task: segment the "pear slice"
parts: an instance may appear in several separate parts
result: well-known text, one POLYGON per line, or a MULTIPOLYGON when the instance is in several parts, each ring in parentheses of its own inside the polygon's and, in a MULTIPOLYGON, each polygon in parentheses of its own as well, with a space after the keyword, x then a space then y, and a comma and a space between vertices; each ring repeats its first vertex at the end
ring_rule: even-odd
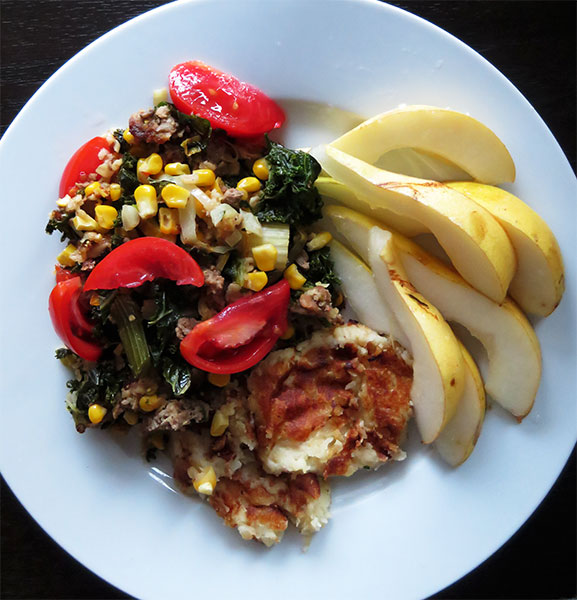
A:
POLYGON ((389 334, 403 346, 409 348, 409 341, 391 310, 381 297, 374 280, 372 272, 368 266, 340 242, 333 239, 330 245, 331 256, 340 279, 342 288, 348 304, 353 310, 359 321, 381 334, 389 334))
POLYGON ((421 222, 430 230, 448 255, 458 272, 474 287, 497 302, 503 301, 516 266, 515 254, 508 236, 491 214, 467 197, 441 183, 418 179, 381 170, 327 145, 324 154, 319 151, 317 157, 328 174, 363 196, 369 198, 372 204, 421 222))
MULTIPOLYGON (((507 298, 502 304, 495 303, 470 286, 449 266, 426 252, 418 245, 399 234, 392 233, 394 242, 410 282, 441 311, 445 319, 459 323, 481 342, 487 353, 488 365, 483 374, 486 390, 493 399, 520 420, 527 415, 532 408, 541 377, 541 354, 538 340, 529 322, 515 303, 507 298)), ((368 260, 370 254, 367 240, 374 226, 381 226, 378 222, 344 207, 330 206, 325 208, 325 224, 335 237, 351 247, 361 258, 368 260)))
POLYGON ((416 220, 399 215, 384 208, 372 206, 370 200, 363 198, 358 195, 345 185, 330 177, 322 176, 316 179, 315 185, 320 194, 324 197, 377 219, 385 222, 398 231, 409 237, 429 232, 423 224, 416 220))
POLYGON ((453 110, 427 106, 414 105, 385 112, 365 121, 336 140, 330 145, 373 165, 384 154, 392 150, 402 148, 412 148, 438 156, 455 164, 470 175, 477 181, 493 184, 515 181, 515 168, 514 163, 506 147, 496 135, 483 124, 470 116, 453 110))
POLYGON ((472 182, 455 182, 447 184, 452 188, 464 194, 491 213, 499 222, 511 239, 517 258, 517 268, 509 289, 509 293, 527 313, 543 316, 549 315, 558 306, 564 291, 564 274, 563 261, 558 243, 553 233, 543 219, 519 198, 499 188, 472 182))
POLYGON ((465 347, 461 344, 461 350, 466 370, 464 391, 454 416, 445 427, 435 442, 435 447, 445 462, 454 467, 459 466, 470 456, 480 435, 484 419, 486 402, 482 379, 476 364, 465 347))
POLYGON ((369 261, 379 292, 390 307, 410 342, 410 350, 413 356, 413 384, 411 390, 411 397, 414 407, 416 421, 423 443, 431 443, 436 439, 455 413, 465 385, 465 370, 459 344, 451 329, 437 309, 433 306, 411 286, 397 254, 391 233, 374 226, 369 235, 369 261))

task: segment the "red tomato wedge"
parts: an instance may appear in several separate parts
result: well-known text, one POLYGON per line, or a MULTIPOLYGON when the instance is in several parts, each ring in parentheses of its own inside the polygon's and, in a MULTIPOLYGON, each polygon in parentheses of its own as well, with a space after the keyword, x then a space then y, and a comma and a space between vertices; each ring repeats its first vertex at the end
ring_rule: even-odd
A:
POLYGON ((84 314, 80 302, 80 295, 82 291, 81 278, 77 276, 58 282, 49 296, 49 311, 55 331, 68 348, 82 358, 88 361, 97 361, 101 354, 102 349, 92 338, 93 327, 84 314))
POLYGON ((180 344, 180 352, 187 362, 198 368, 211 373, 231 374, 243 371, 255 365, 270 352, 287 327, 287 314, 290 298, 290 286, 285 279, 278 283, 249 297, 243 298, 231 304, 215 316, 196 325, 180 344))
POLYGON ((108 150, 110 147, 108 141, 102 137, 95 137, 87 142, 76 151, 67 163, 62 176, 59 189, 59 195, 61 198, 70 192, 78 183, 86 181, 88 176, 95 171, 102 161, 99 157, 99 153, 103 148, 108 150))
POLYGON ((66 269, 57 264, 55 267, 55 278, 57 283, 70 279, 77 276, 68 269, 66 269))
POLYGON ((87 279, 84 287, 85 291, 137 287, 148 281, 152 281, 158 278, 163 278, 175 281, 177 285, 192 285, 200 287, 204 284, 204 275, 197 262, 184 250, 172 242, 160 238, 150 237, 141 237, 124 243, 113 250, 94 268, 87 279))
POLYGON ((194 114, 210 121, 212 127, 222 129, 232 136, 244 137, 261 136, 265 133, 282 126, 286 118, 283 110, 278 104, 255 87, 236 78, 198 61, 189 61, 176 66, 170 71, 169 84, 171 98, 177 109, 186 114, 194 114))

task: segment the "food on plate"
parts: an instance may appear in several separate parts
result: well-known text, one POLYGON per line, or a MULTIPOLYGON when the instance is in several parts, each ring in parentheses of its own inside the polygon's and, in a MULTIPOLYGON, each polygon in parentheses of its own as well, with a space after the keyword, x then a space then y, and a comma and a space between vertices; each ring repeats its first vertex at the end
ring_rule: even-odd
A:
POLYGON ((515 270, 516 260, 513 248, 506 233, 492 215, 467 197, 442 183, 415 178, 382 170, 328 145, 317 150, 315 154, 328 174, 350 188, 360 193, 359 202, 365 202, 367 198, 372 204, 421 222, 434 235, 453 263, 458 272, 474 287, 497 302, 501 302, 504 298, 515 270))
POLYGON ((564 273, 562 257, 557 240, 544 220, 533 210, 518 198, 506 191, 496 187, 473 182, 450 182, 449 186, 466 195, 488 211, 497 219, 511 240, 517 257, 517 268, 509 289, 509 293, 525 312, 541 316, 547 316, 552 313, 561 300, 564 290, 564 273))
POLYGON ((241 536, 272 546, 281 540, 290 522, 306 537, 320 530, 329 520, 330 479, 406 458, 402 447, 413 415, 423 443, 433 443, 446 463, 456 467, 469 457, 482 430, 486 391, 521 420, 531 408, 541 375, 538 340, 523 314, 506 295, 509 288, 524 308, 538 305, 539 315, 554 309, 562 294, 562 264, 551 231, 518 200, 511 201, 513 220, 505 214, 507 197, 495 187, 419 179, 379 169, 373 164, 382 153, 396 149, 432 153, 484 182, 512 181, 515 168, 505 147, 491 131, 470 117, 432 107, 409 107, 375 117, 323 148, 310 151, 288 149, 267 136, 286 121, 282 108, 260 90, 200 61, 176 64, 169 74, 169 91, 156 90, 153 107, 134 112, 126 127, 89 140, 74 153, 62 175, 56 209, 51 213, 46 232, 58 231, 66 245, 58 256, 49 308, 55 331, 64 344, 55 354, 72 372, 66 404, 80 433, 94 428, 140 432, 148 461, 164 450, 173 462, 175 480, 183 492, 200 496, 241 536), (464 324, 487 348, 489 364, 484 383, 472 358, 444 318, 464 324), (457 270, 435 258, 407 237, 432 231, 457 270), (534 293, 537 278, 546 288, 541 295, 534 293), (532 264, 539 270, 538 277, 530 277, 532 264))
POLYGON ((472 176, 474 180, 489 184, 498 184, 515 181, 515 168, 513 160, 503 142, 486 126, 470 116, 457 111, 430 106, 412 105, 385 112, 365 121, 333 142, 332 146, 363 161, 373 164, 383 155, 390 151, 405 148, 424 152, 439 157, 457 165, 472 176))
MULTIPOLYGON (((428 253, 418 244, 395 232, 391 231, 396 249, 411 284, 440 311, 445 319, 462 325, 481 342, 487 354, 487 367, 484 371, 485 388, 492 398, 519 419, 527 415, 531 409, 538 389, 541 373, 541 358, 539 342, 527 318, 512 300, 507 298, 499 305, 473 288, 451 267, 428 253)), ((368 261, 368 240, 372 227, 379 227, 387 229, 387 225, 340 206, 326 206, 324 224, 335 236, 351 246, 363 260, 368 261)))

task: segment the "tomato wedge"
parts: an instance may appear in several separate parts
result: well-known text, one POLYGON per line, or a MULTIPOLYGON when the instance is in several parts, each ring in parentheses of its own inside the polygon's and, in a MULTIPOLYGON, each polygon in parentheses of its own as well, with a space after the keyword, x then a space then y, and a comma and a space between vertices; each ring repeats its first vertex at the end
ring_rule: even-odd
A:
POLYGON ((290 286, 285 279, 278 283, 249 297, 238 300, 213 317, 196 325, 180 344, 180 352, 187 362, 198 368, 211 373, 230 374, 243 371, 255 365, 269 353, 287 327, 287 314, 290 298, 290 286))
POLYGON ((75 277, 58 282, 53 289, 49 298, 49 311, 55 331, 68 348, 82 358, 88 361, 97 361, 102 352, 102 348, 92 339, 93 327, 84 314, 80 302, 80 297, 82 286, 80 277, 75 277))
POLYGON ((95 172, 96 169, 102 162, 98 155, 103 148, 108 150, 110 146, 107 140, 102 137, 95 137, 87 142, 76 151, 67 163, 62 176, 59 189, 59 195, 61 198, 67 194, 75 187, 77 183, 84 182, 90 174, 95 172))
POLYGON ((258 136, 282 126, 286 118, 281 107, 257 88, 234 77, 198 61, 190 61, 175 66, 171 71, 169 77, 169 85, 171 98, 178 110, 187 114, 194 114, 210 121, 212 127, 223 129, 232 136, 244 137, 258 136))
POLYGON ((77 276, 68 269, 64 268, 57 264, 55 267, 55 278, 57 283, 70 279, 77 276))
POLYGON ((134 239, 124 243, 113 250, 94 268, 87 279, 84 287, 85 291, 96 290, 138 287, 147 281, 163 278, 175 281, 177 285, 192 285, 200 287, 204 284, 204 275, 197 262, 183 249, 172 242, 160 238, 150 237, 143 237, 134 239))

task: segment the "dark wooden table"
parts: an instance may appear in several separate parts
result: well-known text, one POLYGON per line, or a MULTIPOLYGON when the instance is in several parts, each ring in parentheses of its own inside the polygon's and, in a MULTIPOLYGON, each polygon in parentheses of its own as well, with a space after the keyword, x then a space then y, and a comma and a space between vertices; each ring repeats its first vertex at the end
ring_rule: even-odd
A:
MULTIPOLYGON (((409 1, 392 3, 427 19, 460 38, 489 60, 517 86, 546 121, 575 169, 576 113, 576 2, 409 1)), ((130 18, 166 2, 162 0, 1 0, 1 53, 2 104, 1 127, 3 132, 36 89, 62 64, 94 39, 130 18)), ((433 598, 573 598, 577 595, 576 572, 576 465, 574 454, 550 494, 526 525, 500 551, 463 579, 437 594, 433 598)), ((51 540, 28 515, 6 485, 2 482, 1 598, 38 599, 42 598, 113 599, 130 597, 101 580, 73 559, 51 540)))

